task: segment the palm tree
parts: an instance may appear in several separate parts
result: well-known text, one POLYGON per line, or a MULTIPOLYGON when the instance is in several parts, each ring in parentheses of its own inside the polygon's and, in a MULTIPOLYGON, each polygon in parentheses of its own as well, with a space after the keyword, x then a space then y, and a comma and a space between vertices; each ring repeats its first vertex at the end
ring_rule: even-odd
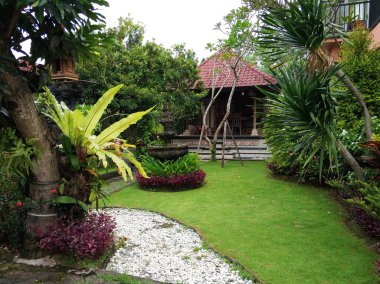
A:
MULTIPOLYGON (((258 44, 266 50, 265 54, 276 66, 280 66, 287 61, 292 60, 291 51, 297 54, 308 62, 308 71, 325 70, 337 65, 329 55, 323 46, 324 42, 336 32, 336 26, 329 21, 334 10, 328 1, 318 0, 293 0, 284 5, 279 5, 275 8, 269 8, 259 17, 263 24, 259 33, 258 44)), ((368 142, 372 136, 370 116, 362 95, 359 91, 345 74, 341 68, 336 68, 335 74, 347 87, 350 91, 357 99, 362 108, 365 121, 365 130, 368 142)))
MULTIPOLYGON (((370 122, 370 116, 363 98, 361 94, 350 80, 344 73, 338 64, 336 64, 323 47, 325 40, 335 31, 335 27, 328 20, 332 10, 330 6, 324 1, 320 0, 295 0, 286 2, 286 5, 279 5, 274 8, 270 8, 264 11, 259 17, 262 23, 258 36, 258 43, 265 51, 263 54, 273 63, 275 67, 280 67, 297 57, 307 62, 306 70, 310 75, 317 71, 326 74, 333 70, 336 77, 342 81, 357 99, 363 110, 367 140, 370 141, 372 134, 370 122)), ((336 139, 336 144, 331 143, 327 144, 332 147, 336 146, 347 164, 351 167, 359 179, 363 179, 363 172, 360 166, 355 159, 344 146, 340 141, 336 139)))
MULTIPOLYGON (((279 87, 271 92, 262 90, 267 96, 271 105, 271 110, 266 122, 274 128, 282 131, 286 131, 286 135, 275 135, 268 138, 268 143, 278 148, 286 145, 285 140, 289 143, 294 146, 293 152, 297 155, 300 160, 304 160, 304 167, 314 159, 318 159, 319 165, 319 178, 321 182, 325 160, 329 161, 329 170, 338 169, 338 148, 344 156, 348 152, 344 146, 342 146, 336 135, 336 119, 335 119, 337 103, 336 96, 339 95, 337 90, 330 87, 334 84, 333 80, 336 67, 325 72, 315 71, 305 72, 305 64, 299 60, 289 66, 272 73, 278 82, 279 87)), ((363 177, 362 169, 356 164, 350 165, 360 178, 363 177)))

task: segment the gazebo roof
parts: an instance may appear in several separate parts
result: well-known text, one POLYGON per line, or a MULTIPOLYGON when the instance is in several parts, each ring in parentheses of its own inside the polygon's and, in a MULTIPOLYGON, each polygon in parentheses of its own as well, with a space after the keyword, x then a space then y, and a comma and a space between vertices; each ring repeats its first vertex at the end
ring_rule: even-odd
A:
MULTIPOLYGON (((216 88, 221 88, 225 80, 224 87, 229 88, 233 86, 234 76, 231 69, 230 75, 226 81, 226 76, 229 74, 229 65, 224 65, 223 61, 219 53, 216 53, 205 61, 199 66, 201 81, 203 81, 205 89, 211 89, 213 86, 213 69, 218 70, 219 74, 218 78, 215 84, 214 84, 216 88)), ((276 80, 271 76, 265 73, 260 71, 250 64, 244 61, 241 61, 241 70, 239 75, 239 79, 237 82, 236 87, 241 87, 262 86, 275 84, 276 80)), ((233 57, 229 62, 233 62, 233 57)), ((215 74, 216 79, 216 73, 215 74)))

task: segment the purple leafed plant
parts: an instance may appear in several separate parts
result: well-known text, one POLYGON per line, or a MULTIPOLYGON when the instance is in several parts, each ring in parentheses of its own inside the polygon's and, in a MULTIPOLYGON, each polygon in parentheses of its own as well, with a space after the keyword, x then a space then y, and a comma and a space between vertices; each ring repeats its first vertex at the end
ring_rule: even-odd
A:
POLYGON ((372 217, 365 211, 361 208, 354 206, 350 208, 350 212, 353 217, 354 217, 356 221, 361 227, 364 231, 367 236, 378 239, 380 238, 380 221, 375 219, 372 217))
POLYGON ((105 213, 90 212, 88 216, 84 219, 79 221, 73 221, 61 220, 46 233, 40 240, 39 245, 41 249, 56 253, 71 255, 78 259, 86 258, 97 259, 104 254, 106 250, 112 247, 114 243, 113 234, 116 224, 113 218, 105 213))
POLYGON ((146 188, 165 188, 174 190, 178 189, 193 188, 197 188, 201 186, 204 181, 206 173, 200 169, 188 174, 179 174, 167 177, 163 176, 150 176, 150 178, 145 178, 138 172, 136 176, 137 181, 141 187, 146 188))

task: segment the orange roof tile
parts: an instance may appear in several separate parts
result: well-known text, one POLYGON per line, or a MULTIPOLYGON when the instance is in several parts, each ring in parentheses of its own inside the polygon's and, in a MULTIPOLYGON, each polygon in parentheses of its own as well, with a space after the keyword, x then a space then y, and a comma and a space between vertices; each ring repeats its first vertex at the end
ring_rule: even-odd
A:
MULTIPOLYGON (((224 65, 223 61, 217 53, 209 58, 199 66, 201 81, 203 81, 205 89, 209 89, 212 88, 214 79, 216 80, 215 87, 220 89, 223 85, 224 81, 225 81, 224 87, 232 87, 234 79, 234 76, 231 69, 228 64, 224 65), (213 77, 213 69, 217 70, 213 77)), ((240 62, 241 69, 237 83, 235 87, 242 87, 259 86, 275 84, 276 80, 272 77, 265 73, 260 71, 250 64, 246 62, 242 61, 240 62)), ((232 64, 235 59, 233 58, 229 60, 232 64)))

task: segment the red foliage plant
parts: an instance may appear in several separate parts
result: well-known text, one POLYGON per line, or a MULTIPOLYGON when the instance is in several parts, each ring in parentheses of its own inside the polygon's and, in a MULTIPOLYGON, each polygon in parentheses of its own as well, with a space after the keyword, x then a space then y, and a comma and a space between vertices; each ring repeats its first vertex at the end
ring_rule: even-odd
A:
POLYGON ((40 248, 47 251, 71 255, 78 259, 86 258, 97 259, 103 255, 107 249, 111 248, 114 243, 113 234, 116 224, 112 217, 104 213, 100 213, 90 212, 88 216, 83 220, 77 221, 68 221, 62 219, 55 225, 40 239, 39 244, 40 248))
POLYGON ((144 178, 138 171, 136 175, 136 179, 140 186, 144 188, 157 188, 172 189, 174 190, 178 189, 193 188, 197 188, 201 186, 204 181, 206 174, 203 170, 197 170, 193 172, 188 174, 179 174, 172 176, 167 177, 161 176, 151 176, 148 178, 144 178))

